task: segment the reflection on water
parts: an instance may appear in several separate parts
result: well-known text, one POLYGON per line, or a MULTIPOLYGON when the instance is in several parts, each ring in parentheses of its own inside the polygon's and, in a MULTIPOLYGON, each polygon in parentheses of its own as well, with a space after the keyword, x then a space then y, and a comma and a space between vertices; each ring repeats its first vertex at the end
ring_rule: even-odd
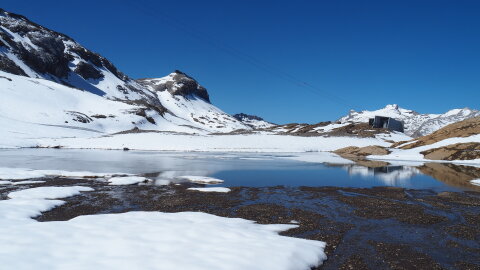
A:
POLYGON ((295 160, 296 154, 289 155, 281 154, 227 153, 212 153, 127 151, 33 149, 23 149, 19 150, 0 150, 0 167, 11 167, 37 169, 48 169, 59 170, 141 174, 154 180, 155 184, 179 183, 184 181, 180 176, 189 175, 208 176, 218 178, 226 181, 220 186, 274 186, 278 185, 293 186, 329 186, 352 187, 391 186, 419 189, 432 189, 437 191, 454 190, 479 189, 469 183, 471 179, 480 178, 480 169, 468 166, 435 163, 416 166, 393 166, 383 162, 369 162, 353 164, 330 164, 311 163, 295 160))
POLYGON ((386 185, 395 186, 401 186, 404 182, 409 180, 417 175, 421 174, 419 170, 415 167, 403 166, 389 166, 375 167, 373 168, 355 165, 344 166, 350 175, 359 175, 367 177, 374 177, 382 180, 386 185))

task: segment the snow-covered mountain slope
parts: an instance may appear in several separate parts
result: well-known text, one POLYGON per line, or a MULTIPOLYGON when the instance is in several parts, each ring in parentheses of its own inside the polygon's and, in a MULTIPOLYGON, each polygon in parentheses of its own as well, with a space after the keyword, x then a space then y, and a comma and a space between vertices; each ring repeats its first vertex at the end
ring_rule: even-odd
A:
POLYGON ((357 112, 353 110, 347 115, 337 120, 342 123, 352 122, 355 123, 364 123, 368 122, 369 118, 373 118, 375 116, 382 116, 391 117, 404 122, 405 132, 407 135, 417 137, 429 134, 447 125, 467 119, 478 116, 480 115, 480 111, 468 109, 469 108, 451 110, 443 114, 421 114, 412 110, 402 108, 395 104, 392 104, 378 110, 372 111, 366 111, 357 112))
POLYGON ((1 146, 20 146, 25 145, 20 141, 45 137, 49 138, 99 136, 137 128, 148 130, 171 131, 191 133, 198 132, 198 128, 192 128, 187 121, 167 115, 163 116, 149 111, 145 112, 143 107, 132 104, 107 99, 83 90, 76 89, 43 79, 37 79, 14 75, 0 71, 0 127, 1 146))
POLYGON ((137 128, 142 130, 169 131, 180 133, 206 133, 217 131, 229 132, 234 128, 248 128, 209 103, 194 97, 187 99, 182 96, 174 96, 167 92, 158 93, 159 97, 174 111, 167 111, 162 115, 152 110, 145 110, 144 106, 107 99, 89 92, 73 88, 43 79, 37 79, 0 72, 0 123, 1 128, 0 135, 3 140, 17 139, 22 138, 96 136, 130 130, 137 128), (216 115, 218 120, 215 126, 204 119, 203 114, 212 117, 216 115), (192 121, 196 117, 201 117, 198 121, 192 121), (225 118, 223 126, 219 125, 225 118), (178 107, 171 105, 176 103, 178 107))
POLYGON ((184 73, 177 70, 166 77, 154 79, 142 79, 136 80, 142 85, 152 92, 156 94, 157 98, 172 116, 188 121, 190 125, 213 132, 228 132, 240 129, 251 129, 251 128, 211 104, 207 90, 196 81, 184 73))
POLYGON ((110 61, 96 53, 88 50, 66 35, 53 31, 37 24, 20 15, 0 10, 0 70, 10 73, 35 78, 42 78, 57 82, 61 84, 85 90, 98 95, 113 99, 132 100, 141 100, 146 99, 153 105, 154 101, 152 94, 144 90, 140 85, 118 70, 110 61))
POLYGON ((48 29, 35 23, 20 15, 10 13, 0 9, 0 69, 4 78, 0 80, 2 103, 0 117, 35 123, 95 130, 107 133, 118 132, 135 128, 152 130, 195 133, 228 132, 238 129, 251 129, 210 103, 207 90, 185 74, 177 71, 161 79, 143 80, 135 81, 118 70, 110 61, 98 54, 90 51, 66 35, 48 29), (23 111, 12 111, 7 108, 24 104, 23 111), (77 122, 71 117, 78 117, 77 122), (101 115, 96 118, 91 115, 101 115))
POLYGON ((271 128, 278 125, 266 121, 262 118, 254 115, 250 115, 242 113, 237 114, 233 115, 234 118, 240 121, 246 125, 251 127, 254 129, 258 129, 271 128))
POLYGON ((414 137, 418 137, 430 134, 440 129, 453 123, 456 123, 464 120, 469 119, 480 116, 480 111, 467 108, 461 109, 454 109, 447 112, 443 114, 438 117, 425 121, 412 135, 414 137))

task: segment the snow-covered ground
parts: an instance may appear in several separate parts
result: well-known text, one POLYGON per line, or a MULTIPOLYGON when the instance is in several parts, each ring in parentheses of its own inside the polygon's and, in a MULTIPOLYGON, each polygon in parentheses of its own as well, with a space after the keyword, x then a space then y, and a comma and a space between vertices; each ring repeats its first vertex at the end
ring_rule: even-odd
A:
POLYGON ((187 190, 197 191, 204 192, 214 192, 227 193, 231 191, 229 188, 221 187, 206 187, 202 188, 188 188, 187 190))
POLYGON ((68 187, 39 187, 12 192, 8 194, 9 200, 0 200, 0 261, 10 269, 161 269, 169 270, 174 269, 283 269, 287 270, 300 269, 307 269, 320 264, 326 259, 324 242, 287 237, 278 235, 278 233, 298 226, 289 224, 271 225, 260 225, 252 221, 236 218, 226 218, 198 212, 163 213, 159 212, 130 212, 118 214, 109 214, 80 216, 68 221, 38 222, 31 218, 65 203, 59 199, 94 190, 92 188, 79 186, 68 187))
POLYGON ((182 175, 184 176, 177 176, 176 179, 189 181, 193 183, 204 184, 216 184, 223 183, 223 180, 217 179, 217 178, 202 176, 193 176, 195 175, 188 176, 182 175))
POLYGON ((300 152, 323 151, 331 151, 348 146, 358 146, 360 147, 372 145, 388 146, 392 144, 382 139, 372 138, 344 137, 306 137, 279 135, 257 134, 233 135, 190 135, 155 133, 137 133, 133 134, 123 134, 108 136, 85 138, 39 139, 36 141, 41 147, 49 147, 59 145, 66 148, 107 149, 122 149, 126 147, 130 149, 143 150, 178 151, 232 152, 300 152))
POLYGON ((127 176, 125 177, 113 177, 108 179, 109 185, 129 185, 141 183, 150 181, 148 178, 136 176, 127 176))

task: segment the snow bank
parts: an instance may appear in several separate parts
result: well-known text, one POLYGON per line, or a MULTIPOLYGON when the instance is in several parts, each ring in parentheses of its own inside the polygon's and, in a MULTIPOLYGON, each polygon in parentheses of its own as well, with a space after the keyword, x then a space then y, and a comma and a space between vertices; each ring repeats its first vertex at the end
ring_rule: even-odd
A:
MULTIPOLYGON (((0 203, 0 225, 0 234, 5 235, 10 231, 21 230, 20 226, 33 221, 29 218, 40 215, 42 212, 47 211, 57 206, 62 205, 64 201, 54 199, 67 197, 76 195, 83 191, 92 191, 92 188, 80 186, 71 186, 69 187, 39 187, 12 192, 8 194, 9 200, 1 200, 0 203)), ((11 248, 15 251, 15 246, 4 245, 2 237, 0 235, 0 250, 3 250, 11 248)), ((17 241, 22 241, 22 239, 30 237, 27 234, 17 239, 17 241)), ((0 252, 0 261, 5 261, 1 258, 6 253, 0 252)), ((12 269, 17 268, 12 266, 12 269)))
POLYGON ((70 171, 54 170, 36 170, 24 168, 10 168, 0 167, 0 179, 18 180, 27 179, 32 179, 52 176, 65 177, 73 177, 90 178, 111 177, 119 175, 127 175, 120 173, 101 173, 85 172, 78 171, 74 172, 70 171))
POLYGON ((148 181, 150 180, 144 177, 133 176, 129 176, 127 177, 113 177, 108 179, 109 185, 128 185, 137 184, 143 182, 148 181))
POLYGON ((188 188, 187 190, 197 191, 204 192, 212 192, 227 193, 231 191, 229 188, 221 187, 206 187, 202 188, 188 188))
POLYGON ((212 269, 250 269, 254 270, 275 269, 286 270, 307 269, 320 264, 326 259, 324 242, 279 236, 278 232, 297 227, 297 225, 263 225, 247 220, 236 218, 226 218, 198 212, 167 213, 153 212, 130 212, 126 213, 82 216, 67 221, 37 222, 29 218, 62 204, 62 200, 50 200, 46 198, 61 198, 77 194, 81 191, 90 191, 89 187, 44 187, 13 192, 8 195, 12 199, 0 201, 0 262, 12 269, 166 269, 191 269, 195 270, 212 269))
POLYGON ((80 191, 93 191, 93 189, 89 187, 77 186, 72 186, 68 187, 39 187, 27 189, 22 190, 9 193, 8 197, 12 199, 50 199, 63 198, 73 196, 79 194, 80 191))
POLYGON ((39 145, 46 147, 60 145, 66 148, 107 149, 122 149, 126 147, 130 149, 143 150, 174 151, 192 151, 215 152, 293 152, 330 151, 349 146, 355 146, 362 147, 372 145, 377 145, 387 147, 392 144, 382 139, 378 138, 338 137, 308 137, 281 135, 255 134, 235 135, 191 135, 156 133, 138 133, 134 134, 123 134, 104 137, 80 138, 46 139, 39 140, 39 145))
POLYGON ((480 186, 480 179, 474 179, 476 180, 471 180, 470 183, 474 185, 480 186))
POLYGON ((190 181, 190 182, 202 184, 216 184, 223 183, 223 180, 222 180, 215 178, 203 176, 178 176, 177 179, 190 181))
POLYGON ((8 184, 15 185, 33 184, 45 183, 47 181, 37 181, 31 180, 28 180, 24 181, 0 181, 0 185, 8 184))

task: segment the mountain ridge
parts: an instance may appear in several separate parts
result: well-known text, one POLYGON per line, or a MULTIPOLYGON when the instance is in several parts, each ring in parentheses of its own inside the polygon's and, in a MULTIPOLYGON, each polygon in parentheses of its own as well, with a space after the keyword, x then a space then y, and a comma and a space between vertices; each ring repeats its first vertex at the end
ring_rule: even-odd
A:
MULTIPOLYGON (((19 76, 9 78, 5 75, 10 81, 0 81, 3 88, 12 88, 12 84, 31 85, 28 81, 34 79, 35 83, 58 91, 54 93, 45 93, 46 95, 67 94, 64 87, 43 83, 40 79, 47 80, 72 89, 71 98, 80 98, 74 91, 84 91, 106 99, 131 105, 128 114, 143 117, 143 120, 131 121, 131 116, 125 116, 124 112, 115 112, 118 121, 127 123, 118 125, 128 129, 145 128, 161 131, 197 132, 227 132, 239 129, 247 129, 251 128, 222 111, 210 103, 210 98, 206 88, 202 86, 193 78, 178 70, 164 77, 150 80, 151 81, 163 81, 162 90, 144 80, 133 80, 118 69, 109 60, 97 53, 90 51, 68 36, 42 26, 21 15, 2 10, 0 12, 0 71, 19 76), (190 131, 184 128, 189 127, 190 131)), ((54 124, 84 129, 92 122, 106 122, 106 120, 89 117, 91 113, 76 105, 75 117, 68 117, 72 113, 64 112, 67 117, 61 117, 63 122, 54 124), (80 114, 88 116, 90 121, 77 122, 73 120, 80 114)), ((51 123, 51 118, 38 119, 32 115, 40 123, 51 123)), ((114 128, 103 127, 99 130, 122 131, 114 128)), ((9 95, 3 99, 14 102, 14 95, 9 95)), ((57 101, 60 105, 66 97, 62 95, 57 101)), ((36 113, 42 114, 39 107, 31 105, 37 109, 36 113)), ((96 99, 99 104, 102 99, 96 99)), ((7 111, 3 115, 10 115, 7 111)), ((23 115, 28 119, 29 115, 23 115)), ((126 107, 121 105, 116 107, 126 107)))
POLYGON ((422 114, 412 110, 402 108, 395 104, 388 104, 383 108, 372 111, 364 110, 360 112, 353 110, 350 111, 348 115, 341 117, 338 121, 341 123, 353 122, 351 123, 364 123, 368 122, 368 119, 377 116, 382 116, 391 117, 404 122, 405 130, 405 134, 414 137, 424 136, 452 123, 465 120, 473 117, 480 116, 480 111, 468 108, 456 109, 452 109, 442 114, 422 114))

